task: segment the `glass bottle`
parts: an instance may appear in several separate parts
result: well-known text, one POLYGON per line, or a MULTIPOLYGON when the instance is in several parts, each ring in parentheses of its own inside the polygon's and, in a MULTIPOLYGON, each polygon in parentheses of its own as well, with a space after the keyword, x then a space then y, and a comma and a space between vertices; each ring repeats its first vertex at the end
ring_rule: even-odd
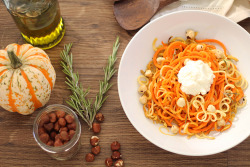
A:
POLYGON ((34 46, 39 47, 43 49, 48 49, 53 47, 59 43, 63 37, 65 33, 65 28, 63 18, 61 17, 59 5, 58 0, 3 0, 4 3, 20 31, 22 36, 26 42, 31 44, 34 46))

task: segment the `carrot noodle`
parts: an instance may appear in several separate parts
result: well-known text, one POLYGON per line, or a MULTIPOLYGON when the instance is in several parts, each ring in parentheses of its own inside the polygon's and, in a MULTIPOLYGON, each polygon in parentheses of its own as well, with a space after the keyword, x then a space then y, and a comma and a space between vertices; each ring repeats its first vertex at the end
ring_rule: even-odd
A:
POLYGON ((175 38, 171 38, 166 42, 161 41, 161 45, 156 46, 157 37, 153 42, 152 47, 155 52, 151 61, 147 65, 146 70, 151 70, 153 75, 151 76, 140 75, 137 80, 140 85, 146 85, 147 89, 143 95, 146 95, 147 99, 147 103, 143 105, 143 110, 146 117, 154 122, 164 124, 159 129, 161 133, 168 135, 177 135, 175 134, 185 135, 189 138, 193 136, 202 139, 213 139, 215 138, 208 135, 213 131, 223 132, 231 127, 234 118, 237 113, 237 107, 245 107, 246 101, 243 90, 247 88, 248 84, 246 80, 238 70, 233 61, 238 61, 238 59, 227 53, 227 50, 224 44, 218 40, 214 39, 193 40, 176 37, 175 38), (178 81, 177 75, 182 67, 184 67, 186 59, 195 61, 200 60, 208 64, 214 73, 215 77, 208 93, 204 95, 197 95, 195 96, 183 93, 180 89, 181 85, 178 81), (224 56, 218 58, 215 53, 216 45, 219 45, 223 50, 224 56), (181 107, 177 105, 178 98, 183 98, 185 101, 185 106, 181 107), (165 58, 161 63, 157 62, 157 57, 165 58), (198 44, 203 46, 202 50, 197 50, 196 47, 198 44), (173 132, 171 128, 174 124, 178 129, 173 132), (163 132, 161 128, 166 128, 168 133, 163 132), (208 109, 212 105, 215 110, 208 109), (219 125, 219 121, 225 123, 219 125))

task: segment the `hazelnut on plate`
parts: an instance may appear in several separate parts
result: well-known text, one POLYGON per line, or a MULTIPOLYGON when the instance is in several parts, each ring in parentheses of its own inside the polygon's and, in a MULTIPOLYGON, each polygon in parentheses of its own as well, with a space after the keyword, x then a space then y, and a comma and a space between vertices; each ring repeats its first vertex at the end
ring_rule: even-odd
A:
POLYGON ((147 90, 147 86, 143 84, 138 88, 138 92, 142 94, 144 94, 147 90))
POLYGON ((192 41, 195 37, 195 32, 194 31, 189 29, 189 30, 186 31, 186 35, 187 39, 192 39, 192 41))

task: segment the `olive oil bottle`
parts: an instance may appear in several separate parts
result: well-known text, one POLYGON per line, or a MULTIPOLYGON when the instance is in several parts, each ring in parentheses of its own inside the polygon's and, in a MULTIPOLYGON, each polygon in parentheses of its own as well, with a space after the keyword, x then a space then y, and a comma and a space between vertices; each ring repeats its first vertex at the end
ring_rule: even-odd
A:
POLYGON ((8 10, 15 22, 20 31, 22 36, 26 42, 31 44, 34 46, 39 47, 43 49, 48 49, 53 47, 59 43, 63 37, 65 33, 65 27, 63 19, 61 16, 60 11, 58 0, 3 0, 8 10))

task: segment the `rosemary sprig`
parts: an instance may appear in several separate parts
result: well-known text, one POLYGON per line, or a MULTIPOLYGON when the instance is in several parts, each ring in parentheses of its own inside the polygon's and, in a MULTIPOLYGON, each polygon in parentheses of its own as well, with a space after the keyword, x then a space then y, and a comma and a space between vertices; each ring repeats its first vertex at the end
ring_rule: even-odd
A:
MULTIPOLYGON (((107 98, 107 95, 105 98, 104 95, 112 86, 113 85, 109 83, 109 81, 116 72, 114 65, 117 59, 116 55, 120 44, 119 43, 119 38, 118 36, 114 44, 113 45, 113 49, 112 53, 109 57, 108 59, 108 63, 106 67, 104 69, 104 80, 102 81, 100 81, 99 91, 96 96, 95 101, 93 108, 93 115, 97 115, 96 114, 101 107, 103 103, 104 103, 107 98)), ((94 120, 94 116, 91 121, 92 123, 94 120)))
POLYGON ((66 101, 76 112, 88 125, 91 129, 96 114, 99 110, 104 102, 107 98, 107 95, 105 98, 104 95, 111 87, 113 85, 109 83, 109 81, 115 73, 116 71, 114 65, 117 59, 116 57, 117 51, 119 47, 119 37, 117 37, 116 41, 113 46, 113 51, 111 55, 109 57, 107 66, 104 69, 104 80, 100 82, 99 91, 95 99, 95 103, 91 105, 91 100, 87 99, 86 96, 89 92, 89 88, 84 91, 82 85, 79 84, 79 74, 74 72, 73 67, 73 56, 70 52, 72 45, 71 43, 64 46, 64 50, 61 53, 61 59, 64 61, 61 61, 61 65, 63 68, 63 72, 67 75, 66 78, 66 83, 73 94, 70 96, 70 100, 66 101))
POLYGON ((89 110, 90 102, 90 101, 86 99, 86 95, 88 94, 89 90, 83 91, 83 89, 81 85, 79 85, 79 77, 78 73, 74 73, 73 68, 73 55, 69 53, 71 49, 72 45, 72 43, 65 45, 64 49, 61 53, 61 57, 63 61, 61 61, 61 66, 63 67, 63 71, 67 76, 65 81, 72 93, 71 97, 70 95, 70 100, 66 101, 77 113, 89 126, 91 125, 89 117, 89 112, 92 112, 89 110))

